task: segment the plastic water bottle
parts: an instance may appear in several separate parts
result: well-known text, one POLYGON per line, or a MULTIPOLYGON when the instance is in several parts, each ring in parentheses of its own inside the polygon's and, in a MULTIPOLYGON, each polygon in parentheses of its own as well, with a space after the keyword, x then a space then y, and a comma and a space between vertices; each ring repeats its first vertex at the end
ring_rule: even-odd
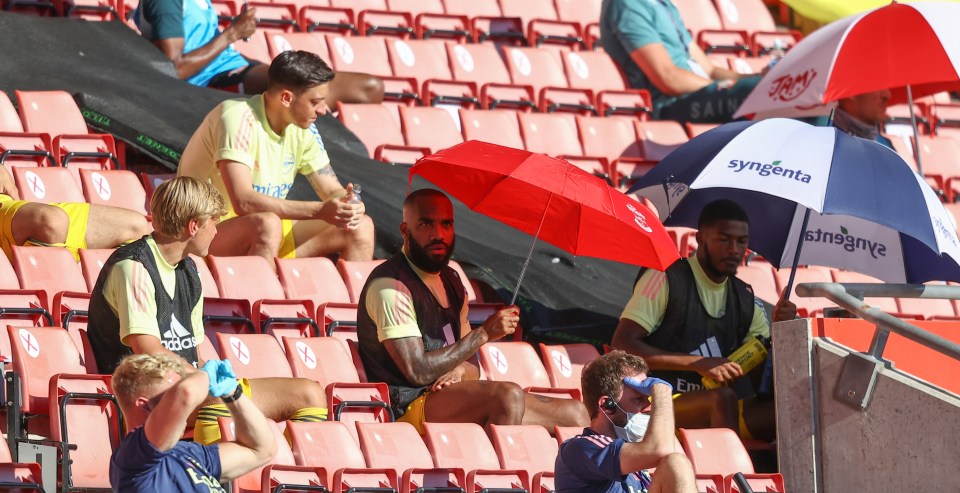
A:
POLYGON ((780 59, 784 57, 786 49, 785 45, 782 39, 774 39, 773 46, 770 52, 772 57, 768 65, 768 69, 772 68, 778 63, 780 59))
MULTIPOLYGON (((749 340, 727 357, 729 360, 739 364, 745 374, 757 367, 767 356, 768 352, 764 338, 758 335, 754 338, 749 340)), ((708 389, 713 389, 718 387, 722 384, 709 377, 702 377, 703 386, 708 389)))
POLYGON ((355 204, 362 203, 361 194, 361 186, 358 184, 353 184, 353 194, 352 198, 347 203, 355 204))

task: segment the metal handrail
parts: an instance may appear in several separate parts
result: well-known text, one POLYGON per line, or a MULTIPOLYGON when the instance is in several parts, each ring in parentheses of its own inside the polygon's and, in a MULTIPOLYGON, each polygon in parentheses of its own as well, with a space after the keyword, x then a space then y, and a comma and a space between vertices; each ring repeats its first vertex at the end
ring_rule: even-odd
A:
MULTIPOLYGON (((950 286, 940 286, 892 284, 840 283, 803 283, 796 286, 796 294, 802 297, 824 297, 834 302, 839 306, 876 325, 880 329, 894 333, 960 361, 960 345, 954 342, 908 323, 864 302, 855 296, 872 296, 960 299, 960 287, 950 286)), ((872 355, 879 358, 882 353, 882 344, 878 347, 876 337, 870 351, 872 355)))

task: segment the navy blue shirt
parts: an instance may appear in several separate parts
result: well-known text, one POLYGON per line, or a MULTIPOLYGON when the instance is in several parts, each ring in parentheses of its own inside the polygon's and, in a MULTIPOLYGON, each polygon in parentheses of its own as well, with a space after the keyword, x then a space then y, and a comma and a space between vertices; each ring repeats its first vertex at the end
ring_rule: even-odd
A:
POLYGON ((648 474, 644 470, 625 475, 621 474, 620 452, 625 442, 621 439, 599 434, 586 427, 582 434, 565 441, 561 446, 555 464, 555 488, 557 493, 637 493, 646 492, 650 483, 648 474))
POLYGON ((110 479, 113 491, 128 493, 183 492, 226 493, 219 480, 221 473, 218 444, 206 446, 193 442, 179 441, 174 448, 165 452, 159 451, 145 436, 144 428, 140 427, 126 436, 111 456, 110 479))

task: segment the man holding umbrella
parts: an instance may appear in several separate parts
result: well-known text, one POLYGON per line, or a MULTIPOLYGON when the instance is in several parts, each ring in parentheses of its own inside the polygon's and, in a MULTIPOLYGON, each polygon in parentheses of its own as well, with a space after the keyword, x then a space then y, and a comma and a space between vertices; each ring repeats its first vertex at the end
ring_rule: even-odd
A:
MULTIPOLYGON (((740 365, 726 358, 741 345, 758 337, 766 339, 770 336, 769 325, 761 302, 755 298, 751 287, 735 277, 746 250, 749 238, 749 222, 747 214, 739 205, 729 200, 717 200, 706 205, 699 216, 697 237, 698 247, 694 256, 677 261, 664 272, 647 270, 638 278, 633 295, 624 310, 612 341, 614 347, 643 357, 657 376, 669 382, 680 395, 675 402, 676 426, 691 428, 720 427, 739 429, 743 437, 773 438, 775 430, 772 402, 743 397, 752 396, 753 390, 740 365), (703 389, 701 377, 716 380, 722 386, 712 389, 703 389)), ((782 298, 774 309, 774 322, 796 317, 796 305, 782 298)))
POLYGON ((452 202, 438 190, 426 189, 413 192, 405 200, 400 228, 404 250, 372 271, 361 293, 358 305, 358 328, 359 352, 370 381, 385 381, 390 386, 390 399, 397 420, 411 423, 423 434, 423 422, 474 422, 485 426, 491 424, 540 424, 552 432, 554 425, 584 427, 589 421, 583 403, 570 399, 557 399, 525 393, 518 385, 510 382, 478 381, 479 369, 471 360, 482 344, 513 334, 519 322, 519 310, 515 305, 503 308, 486 320, 479 328, 471 330, 462 282, 448 264, 455 243, 452 202))

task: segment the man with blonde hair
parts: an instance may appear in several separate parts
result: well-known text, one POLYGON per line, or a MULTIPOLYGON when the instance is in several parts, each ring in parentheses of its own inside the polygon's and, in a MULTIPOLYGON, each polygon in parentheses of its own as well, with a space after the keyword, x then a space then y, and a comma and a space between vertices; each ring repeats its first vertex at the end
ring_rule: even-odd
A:
POLYGON ((110 478, 113 490, 125 492, 226 492, 220 483, 231 480, 264 464, 274 456, 277 445, 270 427, 260 410, 244 395, 228 361, 211 360, 206 363, 202 371, 191 371, 182 359, 170 354, 134 355, 124 359, 113 374, 112 385, 130 433, 121 442, 111 457, 110 478), (208 397, 221 397, 233 414, 237 438, 235 442, 209 445, 181 441, 191 411, 208 397))
MULTIPOLYGON (((205 256, 216 233, 216 223, 224 211, 223 199, 212 185, 190 177, 178 177, 159 185, 152 199, 155 232, 119 249, 105 263, 92 293, 88 334, 100 373, 113 372, 122 358, 130 354, 176 354, 195 369, 204 366, 196 349, 205 337, 202 319, 203 307, 202 287, 195 263, 189 255, 205 256)), ((313 380, 285 378, 240 379, 244 391, 266 416, 277 421, 292 420, 314 421, 326 419, 325 399, 323 387, 313 380)), ((193 437, 202 444, 220 440, 217 416, 229 416, 228 409, 212 398, 198 414, 193 437)))

